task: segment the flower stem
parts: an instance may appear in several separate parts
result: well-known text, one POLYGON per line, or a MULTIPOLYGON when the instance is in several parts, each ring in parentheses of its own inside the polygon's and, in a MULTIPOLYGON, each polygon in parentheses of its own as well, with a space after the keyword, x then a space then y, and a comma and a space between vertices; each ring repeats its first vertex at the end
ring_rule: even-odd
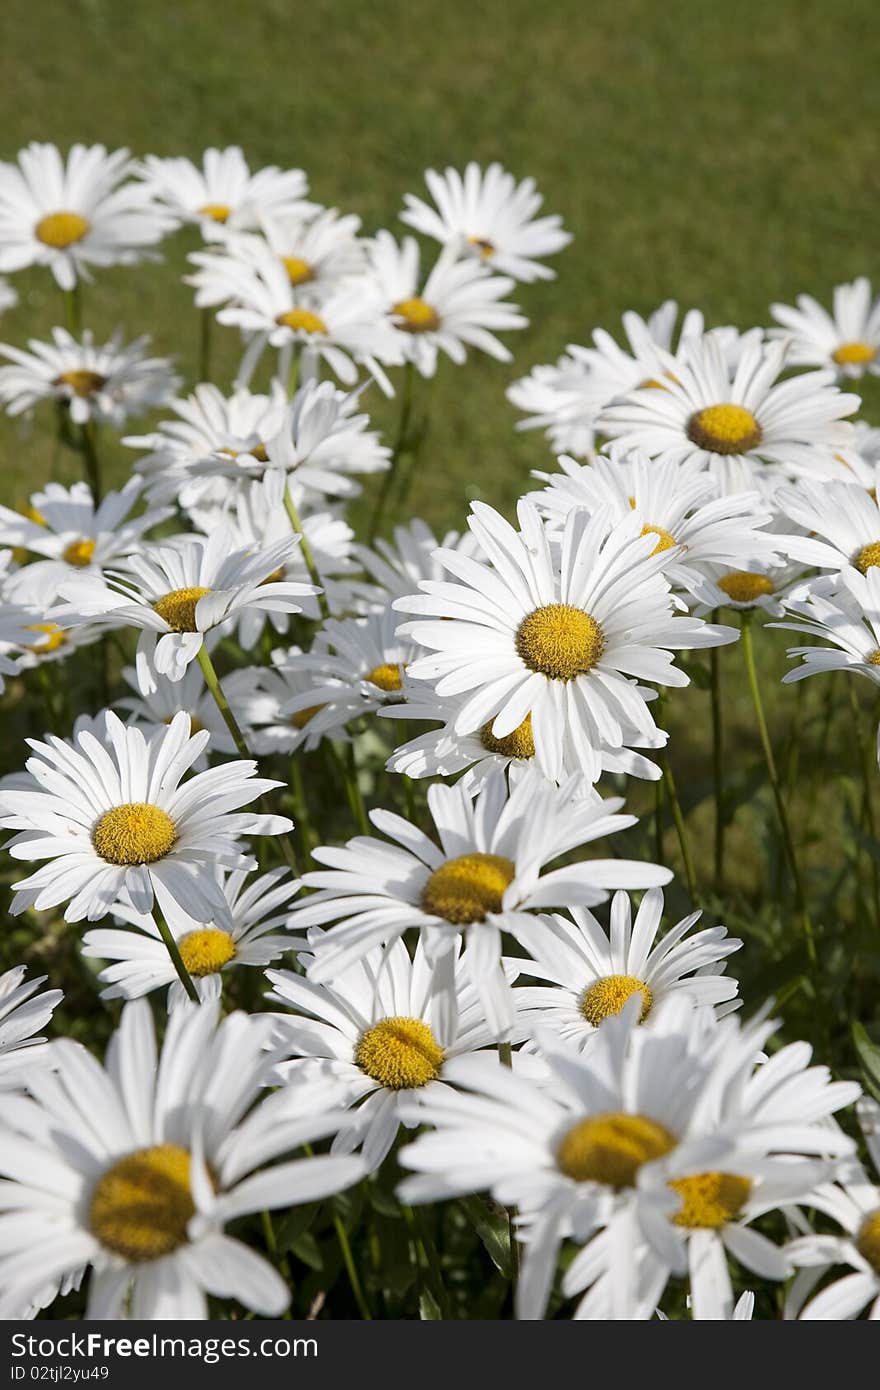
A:
POLYGON ((688 890, 692 903, 696 906, 698 899, 695 870, 688 837, 684 815, 679 801, 676 784, 666 751, 662 750, 659 757, 662 773, 663 784, 672 814, 681 853, 688 890))
POLYGON ((798 910, 800 914, 808 957, 812 965, 816 965, 817 959, 812 923, 809 914, 801 875, 797 860, 792 833, 777 771, 772 745, 764 711, 755 661, 751 625, 751 613, 743 611, 741 640, 748 682, 770 782, 775 802, 785 852, 792 878, 798 910))
POLYGON ((82 326, 80 281, 76 281, 72 289, 63 292, 64 300, 65 321, 68 330, 73 336, 77 337, 81 334, 82 326))
POLYGON ((201 308, 200 315, 199 356, 199 382, 205 383, 210 381, 212 358, 212 342, 213 310, 209 307, 201 308))
MULTIPOLYGON (((724 859, 726 816, 725 793, 723 771, 723 710, 719 648, 713 646, 710 651, 712 735, 713 739, 713 774, 715 798, 714 855, 714 889, 719 896, 724 890, 724 859)), ((714 613, 711 621, 717 621, 714 613)))
POLYGON ((319 572, 311 546, 306 536, 303 525, 294 501, 289 483, 285 488, 284 505, 293 531, 299 534, 301 551, 307 571, 312 582, 318 589, 317 598, 322 617, 326 619, 329 615, 329 608, 319 572))
POLYGON ((372 515, 367 536, 367 544, 372 545, 384 517, 384 513, 398 474, 400 460, 407 445, 413 406, 414 378, 414 367, 412 361, 405 364, 401 405, 397 433, 393 447, 389 467, 385 473, 372 515))
POLYGON ((340 1246, 350 1285, 361 1316, 365 1320, 372 1320, 372 1315, 362 1287, 346 1229, 339 1214, 334 1209, 333 1214, 333 1223, 340 1246))
POLYGON ((199 1005, 201 1001, 191 977, 184 964, 176 941, 170 929, 164 919, 158 911, 154 911, 154 921, 164 942, 181 983, 190 1000, 199 1005))
MULTIPOLYGON (((511 1288, 511 1294, 514 1306, 516 1306, 517 1287, 519 1278, 519 1249, 515 1229, 513 1208, 507 1207, 508 1234, 510 1254, 511 1288)), ((499 1059, 502 1065, 512 1070, 512 1046, 510 1042, 498 1042, 499 1059)))
MULTIPOLYGON (((866 745, 864 736, 861 710, 853 681, 850 681, 848 689, 853 722, 853 729, 863 787, 863 804, 871 841, 876 844, 877 840, 877 825, 872 796, 872 785, 876 775, 871 750, 870 739, 866 745)), ((871 854, 870 859, 875 924, 880 928, 880 867, 875 857, 871 854)))
POLYGON ((82 449, 88 481, 96 505, 101 502, 102 492, 101 468, 97 450, 96 429, 94 421, 87 421, 81 425, 80 430, 82 449))
POLYGON ((403 1215, 415 1247, 416 1265, 421 1274, 423 1265, 427 1276, 425 1280, 445 1321, 451 1317, 447 1293, 440 1272, 440 1257, 421 1208, 402 1206, 403 1215))
POLYGON ((292 400, 298 388, 300 376, 302 347, 302 343, 294 343, 288 372, 287 389, 288 398, 292 400))

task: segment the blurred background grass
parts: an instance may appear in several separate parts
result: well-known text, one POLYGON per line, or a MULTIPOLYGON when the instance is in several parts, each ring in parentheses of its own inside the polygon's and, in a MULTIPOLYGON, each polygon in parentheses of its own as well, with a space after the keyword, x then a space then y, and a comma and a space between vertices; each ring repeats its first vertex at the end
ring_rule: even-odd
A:
MULTIPOLYGON (((405 190, 420 191, 424 167, 495 159, 538 180, 548 211, 560 212, 576 241, 554 261, 559 278, 516 291, 532 327, 510 338, 515 364, 473 358, 463 370, 444 365, 432 389, 432 424, 409 507, 438 526, 462 524, 468 497, 481 496, 507 509, 529 483, 529 468, 553 466, 540 434, 517 434, 504 391, 509 382, 602 324, 615 332, 626 307, 648 312, 668 296, 704 309, 710 322, 767 323, 769 303, 806 290, 826 301, 834 284, 864 272, 877 278, 880 86, 877 81, 876 0, 830 6, 822 0, 663 0, 483 0, 383 0, 370 6, 350 0, 256 0, 223 8, 213 0, 4 0, 0 49, 0 156, 10 159, 27 140, 102 142, 144 153, 199 155, 207 144, 241 143, 254 167, 267 163, 306 168, 316 200, 362 214, 365 232, 393 223, 405 190)), ((827 913, 858 914, 868 883, 851 877, 843 899, 834 899, 836 867, 851 862, 860 810, 846 691, 830 702, 830 727, 817 689, 798 711, 809 727, 801 764, 813 777, 792 794, 827 913), (845 780, 830 782, 822 771, 830 746, 845 780)), ((730 887, 717 906, 735 929, 760 936, 782 957, 788 932, 770 842, 771 802, 750 776, 761 755, 739 673, 739 652, 724 652, 731 796, 743 796, 732 834, 730 887)), ((179 283, 191 241, 184 234, 167 245, 164 265, 104 273, 85 297, 85 321, 98 332, 152 333, 157 351, 174 355, 192 380, 199 336, 190 290, 179 283)), ((708 695, 696 685, 670 702, 673 760, 690 816, 701 887, 708 887, 712 821, 708 695)), ((30 424, 0 420, 0 467, 5 499, 20 499, 50 475, 72 481, 78 460, 56 449, 51 411, 30 424)), ((1 325, 6 341, 44 335, 61 317, 60 297, 45 274, 17 276, 23 302, 1 325)), ((760 642, 778 740, 792 727, 793 695, 777 685, 785 666, 783 634, 765 634, 760 642)), ((222 367, 230 373, 238 357, 237 335, 223 329, 222 367)), ((369 406, 387 429, 395 414, 374 392, 369 406)), ((649 811, 651 791, 630 787, 632 809, 649 811)), ((130 459, 115 449, 115 478, 123 477, 130 459)), ((677 851, 670 831, 663 851, 674 864, 677 851)))

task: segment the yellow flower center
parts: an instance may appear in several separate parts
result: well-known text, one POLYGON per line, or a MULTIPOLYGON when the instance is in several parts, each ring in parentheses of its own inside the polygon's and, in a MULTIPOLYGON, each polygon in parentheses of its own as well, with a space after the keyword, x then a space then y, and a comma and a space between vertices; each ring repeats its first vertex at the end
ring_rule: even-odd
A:
POLYGON ((709 1172, 672 1180, 667 1185, 682 1197, 682 1205, 672 1218, 674 1224, 693 1229, 719 1229, 737 1217, 748 1199, 752 1188, 752 1181, 747 1178, 720 1172, 709 1172))
POLYGON ((437 1042, 431 1029, 423 1020, 410 1017, 389 1017, 369 1028, 360 1037, 355 1052, 355 1063, 369 1076, 383 1087, 394 1090, 408 1089, 420 1087, 437 1078, 444 1059, 444 1052, 437 1042))
POLYGON ((321 705, 316 705, 305 708, 290 715, 290 723, 296 728, 301 730, 325 706, 321 705))
POLYGON ((369 671, 362 679, 375 685, 385 692, 399 691, 402 687, 402 671, 400 665, 389 663, 383 663, 369 671))
POLYGON ((101 389, 106 383, 107 378, 99 373, 86 369, 74 369, 60 374, 53 383, 57 387, 68 386, 77 397, 86 398, 101 389))
POLYGON ((435 309, 424 300, 418 297, 412 297, 396 303, 392 306, 391 313, 403 321, 396 325, 403 331, 413 334, 418 334, 437 330, 440 325, 440 319, 435 309))
POLYGON ((869 656, 867 658, 867 663, 876 666, 880 666, 880 648, 878 648, 869 656))
POLYGON ((268 453, 265 444, 258 443, 248 450, 248 451, 254 459, 260 462, 268 462, 268 453))
POLYGON ((46 654, 57 650, 67 639, 67 634, 56 623, 28 624, 28 630, 46 634, 46 640, 27 645, 29 650, 37 654, 46 654))
POLYGON ((300 331, 310 334, 328 334, 328 328, 323 319, 313 311, 302 308, 294 308, 277 316, 276 321, 280 326, 285 326, 295 331, 300 331))
POLYGON ((225 224, 232 212, 232 208, 228 204, 210 203, 203 206, 198 209, 199 214, 221 224, 225 224))
POLYGON ((515 645, 518 654, 528 668, 554 679, 569 681, 589 671, 601 657, 605 644, 604 634, 598 622, 585 611, 568 604, 556 603, 540 607, 526 616, 520 624, 515 637, 515 645))
POLYGON ((476 236, 469 236, 467 239, 469 245, 475 248, 480 254, 482 258, 489 259, 494 255, 497 248, 490 240, 476 236))
POLYGON ((670 1131, 649 1117, 638 1114, 604 1113, 580 1121, 567 1132, 558 1147, 556 1157, 558 1166, 565 1175, 579 1182, 597 1182, 618 1190, 634 1186, 637 1173, 643 1164, 661 1158, 675 1147, 677 1141, 670 1131))
POLYGON ((291 285, 298 286, 313 281, 315 277, 312 266, 306 261, 298 257, 281 257, 283 266, 287 272, 291 285))
POLYGON ((852 341, 841 345, 831 354, 834 362, 842 366, 850 365, 861 366, 873 361, 877 355, 877 347, 862 341, 852 341))
POLYGON ((859 552, 854 561, 856 567, 860 570, 862 574, 866 574, 869 568, 875 566, 880 566, 880 540, 864 546, 859 552))
POLYGON ((61 211, 43 217, 36 225, 34 232, 36 238, 44 244, 55 249, 64 249, 82 240, 90 230, 90 223, 78 213, 67 211, 61 211))
POLYGON ((93 539, 83 538, 69 543, 62 553, 63 560, 72 566, 79 568, 85 567, 90 564, 96 548, 96 543, 93 539))
POLYGON ((136 1151, 117 1161, 99 1179, 92 1194, 87 1222, 92 1233, 106 1249, 132 1263, 151 1261, 168 1255, 187 1243, 187 1226, 196 1211, 190 1188, 190 1153, 177 1145, 168 1143, 136 1151))
POLYGON ((120 866, 128 866, 152 863, 162 858, 172 849, 177 837, 177 829, 173 820, 163 809, 148 803, 137 802, 124 804, 109 810, 100 817, 92 829, 92 842, 97 854, 108 863, 120 866))
POLYGON ((422 892, 421 905, 424 911, 457 925, 466 925, 483 921, 488 914, 501 911, 503 895, 515 876, 515 865, 504 856, 480 852, 474 852, 448 860, 431 874, 422 892))
POLYGON ((760 424, 752 413, 743 406, 735 404, 718 404, 701 409, 693 414, 688 422, 687 433, 690 440, 705 450, 724 455, 745 453, 754 448, 761 442, 763 434, 760 424))
POLYGON ((194 586, 169 592, 153 603, 153 609, 168 625, 174 632, 197 632, 195 612, 199 600, 212 591, 208 587, 194 586))
POLYGON ((653 525, 646 525, 642 527, 641 535, 653 534, 658 537, 658 542, 651 554, 654 555, 676 547, 678 543, 672 535, 666 529, 653 525))
POLYGON ((632 996, 640 992, 642 996, 642 1004, 639 1021, 643 1023, 653 1006, 653 994, 646 982, 630 975, 612 975, 596 981, 585 990, 580 1003, 581 1011, 586 1021, 596 1027, 609 1016, 618 1014, 632 996))
POLYGON ((207 927, 194 930, 184 935, 177 943, 183 963, 191 976, 202 977, 216 973, 236 956, 236 948, 232 937, 225 931, 211 927, 207 927))
POLYGON ((510 733, 500 738, 491 733, 493 720, 484 725, 480 731, 480 738, 484 748, 488 751, 505 757, 527 759, 534 757, 535 747, 532 730, 531 714, 529 713, 518 727, 510 733))
POLYGON ((760 596, 772 594, 775 590, 772 581, 765 575, 755 572, 735 571, 717 580, 718 588, 736 603, 752 603, 760 596))
POLYGON ((46 520, 42 513, 36 508, 30 504, 22 508, 16 508, 37 525, 46 527, 46 520))
POLYGON ((858 1251, 876 1273, 880 1274, 880 1208, 866 1215, 859 1229, 855 1243, 858 1251))

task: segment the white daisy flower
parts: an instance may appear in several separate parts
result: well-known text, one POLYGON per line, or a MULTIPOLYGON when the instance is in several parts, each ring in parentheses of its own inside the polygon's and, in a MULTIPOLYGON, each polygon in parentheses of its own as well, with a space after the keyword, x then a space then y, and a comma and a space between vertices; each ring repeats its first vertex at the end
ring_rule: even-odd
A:
POLYGON ((151 198, 168 208, 177 221, 196 223, 207 240, 221 239, 225 234, 261 228, 264 218, 274 216, 304 216, 315 210, 315 205, 307 201, 308 185, 305 173, 301 169, 282 170, 275 166, 267 166, 252 173, 240 147, 232 146, 222 150, 211 147, 205 150, 200 167, 186 157, 166 158, 148 155, 138 165, 136 171, 151 198))
POLYGON ((817 639, 824 645, 808 645, 789 648, 787 655, 801 663, 783 676, 783 683, 792 683, 813 675, 843 669, 861 675, 880 685, 880 569, 875 564, 864 575, 850 566, 835 576, 833 589, 815 589, 804 597, 790 597, 784 604, 790 619, 770 625, 817 639))
POLYGON ((0 403, 12 417, 30 410, 41 401, 56 401, 65 405, 74 423, 83 424, 92 421, 121 428, 129 418, 167 404, 181 383, 167 358, 145 356, 149 338, 145 335, 124 346, 121 332, 117 332, 105 345, 95 346, 92 334, 87 329, 78 342, 66 329, 53 328, 51 344, 30 339, 28 352, 7 344, 0 345, 0 354, 14 365, 0 368, 0 403))
POLYGON ((241 835, 283 835, 293 829, 290 819, 238 811, 281 783, 256 776, 256 763, 245 760, 228 762, 180 781, 208 744, 208 731, 191 736, 189 716, 179 712, 162 732, 148 739, 137 728, 127 727, 108 709, 103 740, 83 729, 71 742, 47 734, 46 741, 27 739, 34 754, 26 763, 31 789, 0 789, 0 824, 17 832, 5 847, 14 859, 50 861, 14 886, 13 916, 32 906, 39 912, 66 902, 65 921, 97 920, 111 910, 125 888, 136 911, 174 913, 174 905, 206 922, 216 916, 225 924, 229 919, 228 904, 214 877, 215 864, 233 869, 251 867, 239 844, 241 835))
POLYGON ((355 384, 362 365, 388 395, 393 393, 381 365, 395 365, 404 360, 399 335, 384 312, 377 292, 365 280, 340 288, 314 308, 303 303, 285 268, 268 247, 249 253, 247 259, 235 255, 233 245, 222 252, 200 253, 194 258, 203 269, 204 296, 209 294, 212 302, 227 302, 217 315, 219 323, 239 327, 249 340, 239 369, 237 384, 247 385, 266 346, 279 349, 276 376, 283 381, 287 378, 294 350, 302 351, 302 374, 306 379, 315 376, 322 361, 347 387, 355 384))
MULTIPOLYGON (((831 1218, 842 1230, 841 1234, 809 1234, 793 1241, 785 1250, 789 1260, 802 1271, 791 1287, 786 1303, 786 1317, 797 1316, 806 1320, 846 1320, 858 1318, 867 1307, 869 1320, 880 1320, 880 1185, 872 1181, 860 1164, 854 1160, 842 1171, 839 1184, 827 1184, 812 1193, 809 1204, 831 1218), (839 1266, 847 1267, 850 1272, 825 1285, 819 1293, 803 1306, 815 1286, 839 1266)), ((858 1105, 858 1114, 865 1142, 875 1172, 880 1176, 880 1107, 875 1100, 863 1096, 858 1105)))
POLYGON ((317 948, 313 979, 330 980, 376 944, 392 942, 412 926, 424 934, 426 952, 436 971, 436 988, 451 1013, 451 954, 460 935, 467 936, 463 965, 480 995, 487 1019, 497 1037, 513 1023, 512 1002, 501 964, 501 931, 516 932, 521 915, 537 908, 566 905, 572 900, 596 904, 615 887, 652 887, 668 882, 672 874, 661 866, 624 859, 588 860, 543 872, 568 851, 633 825, 635 817, 618 814, 622 800, 603 800, 576 778, 558 789, 530 770, 509 790, 502 772, 487 779, 480 794, 472 798, 463 788, 433 783, 427 791, 428 808, 437 830, 439 845, 404 818, 380 809, 370 813, 373 825, 395 843, 359 836, 340 848, 322 846, 312 856, 329 869, 304 874, 303 885, 317 890, 293 909, 291 927, 300 928, 335 922, 317 948))
MULTIPOLYGON (((268 216, 263 220, 262 235, 273 253, 281 262, 293 287, 299 291, 305 303, 309 300, 318 303, 344 284, 362 275, 366 267, 365 247, 357 235, 362 219, 353 215, 342 215, 334 208, 323 208, 312 217, 268 216)), ((236 249, 247 255, 247 246, 239 242, 236 249)), ((196 274, 187 282, 198 286, 200 277, 196 274)), ((250 244, 256 246, 259 239, 253 239, 250 244)))
POLYGON ((793 558, 818 567, 840 571, 852 566, 865 575, 872 566, 880 565, 880 506, 877 501, 876 486, 880 481, 880 465, 874 467, 874 485, 870 491, 859 485, 829 479, 819 482, 803 479, 778 489, 775 498, 777 507, 809 534, 790 537, 786 548, 793 558))
POLYGON ((604 513, 591 518, 582 510, 573 510, 567 519, 561 548, 552 544, 533 505, 522 499, 518 505, 519 533, 489 506, 474 502, 469 525, 491 565, 451 552, 439 552, 445 568, 458 583, 421 581, 422 595, 398 600, 393 607, 426 618, 404 625, 401 631, 432 652, 409 665, 410 678, 433 681, 438 696, 470 693, 455 723, 458 732, 472 732, 491 722, 491 733, 497 740, 509 736, 530 716, 537 763, 547 776, 558 781, 563 768, 578 768, 594 782, 601 773, 600 750, 623 747, 624 726, 651 740, 657 728, 631 676, 664 685, 686 685, 689 679, 672 664, 671 650, 714 645, 736 639, 736 629, 712 626, 675 613, 669 585, 660 572, 669 562, 671 553, 657 550, 655 534, 642 535, 642 523, 632 515, 611 527, 604 513))
POLYGON ((668 371, 661 391, 648 386, 633 392, 628 399, 611 404, 599 415, 598 428, 619 440, 620 448, 639 448, 651 457, 665 456, 723 474, 727 470, 772 463, 784 471, 807 449, 821 449, 833 452, 853 444, 852 426, 843 418, 859 408, 859 397, 840 393, 830 372, 812 372, 779 382, 786 358, 785 343, 764 344, 753 338, 744 349, 735 368, 728 363, 721 344, 713 334, 689 341, 684 353, 667 359, 668 371))
MULTIPOLYGON (((808 567, 797 563, 779 566, 767 562, 766 555, 757 557, 742 557, 745 568, 732 570, 726 566, 705 564, 699 584, 693 588, 698 601, 692 610, 697 617, 722 610, 743 611, 759 609, 768 615, 778 617, 783 615, 790 597, 799 597, 805 590, 804 577, 808 567)), ((788 537, 779 537, 784 544, 788 537)))
POLYGON ((570 919, 557 914, 536 916, 518 926, 517 937, 528 957, 508 962, 520 974, 549 982, 546 986, 517 987, 514 992, 519 1022, 515 1040, 527 1040, 544 1027, 581 1049, 594 1041, 597 1028, 608 1017, 619 1012, 630 997, 641 997, 640 1021, 644 1023, 667 996, 678 995, 697 1005, 726 1005, 737 997, 738 982, 723 974, 725 959, 744 944, 720 926, 689 934, 702 914, 694 911, 658 938, 664 902, 663 890, 651 889, 644 896, 633 920, 629 895, 618 891, 611 902, 609 933, 586 908, 570 907, 570 919))
MULTIPOLYGON (((145 657, 138 667, 125 667, 120 674, 131 692, 120 697, 114 703, 117 710, 125 711, 129 717, 128 722, 142 729, 148 736, 160 732, 181 710, 189 714, 191 735, 206 730, 210 733, 210 754, 235 755, 236 749, 226 724, 205 684, 202 672, 197 664, 188 665, 180 680, 172 682, 160 678, 149 658, 145 657)), ((223 692, 247 741, 250 731, 242 716, 241 697, 250 682, 249 673, 236 670, 224 677, 223 692)), ((209 765, 207 749, 193 765, 199 770, 209 765)), ((219 635, 215 631, 208 639, 209 650, 213 650, 219 635)), ((73 636, 83 629, 75 628, 67 631, 73 636)))
POLYGON ((277 1318, 289 1302, 290 1289, 269 1263, 223 1229, 240 1215, 319 1200, 358 1181, 365 1167, 358 1157, 309 1157, 272 1165, 272 1160, 332 1131, 337 1117, 289 1118, 281 1114, 273 1096, 260 1100, 267 1079, 267 1019, 235 1013, 219 1021, 217 1002, 175 1009, 158 1056, 150 1009, 144 1000, 127 1005, 103 1066, 82 1046, 66 1039, 52 1044, 55 1072, 37 1072, 30 1080, 32 1097, 10 1097, 0 1120, 3 1223, 0 1227, 0 1317, 9 1317, 29 1299, 50 1299, 62 1278, 89 1268, 87 1319, 202 1319, 208 1316, 207 1295, 233 1299, 255 1312, 277 1318))
POLYGON ((406 236, 400 244, 389 232, 382 230, 369 245, 371 271, 383 309, 395 326, 395 337, 404 359, 412 363, 424 378, 435 375, 439 350, 460 366, 465 360, 467 346, 483 351, 501 362, 511 361, 511 354, 492 330, 505 331, 526 327, 529 321, 502 297, 514 287, 512 279, 488 274, 478 260, 459 260, 443 251, 420 288, 420 253, 416 239, 406 236))
POLYGON ((383 706, 398 699, 405 682, 407 665, 415 654, 415 644, 397 635, 398 617, 390 608, 363 617, 326 620, 309 652, 290 654, 280 669, 302 683, 300 693, 292 696, 282 708, 282 712, 294 717, 312 711, 307 730, 311 736, 333 736, 354 719, 375 713, 383 706))
POLYGON ((403 222, 454 250, 457 255, 472 255, 498 272, 525 282, 554 278, 554 272, 541 263, 541 258, 556 253, 570 243, 572 236, 563 229, 560 215, 536 217, 543 201, 531 177, 519 182, 498 163, 491 163, 484 172, 476 162, 469 162, 463 175, 449 166, 442 175, 428 168, 424 179, 434 200, 435 208, 411 194, 405 194, 405 211, 400 215, 403 222))
MULTIPOLYGON (((42 637, 33 635, 44 631, 42 625, 35 621, 41 614, 16 603, 0 602, 0 695, 5 689, 5 676, 16 676, 22 667, 22 658, 36 645, 42 645, 42 637)), ((51 637, 55 630, 54 622, 50 632, 46 637, 51 637)))
POLYGON ((50 1052, 45 1039, 33 1036, 49 1022, 55 1009, 64 997, 62 990, 40 990, 48 977, 42 976, 25 981, 26 965, 19 965, 0 975, 0 1093, 23 1087, 35 1068, 50 1064, 50 1052))
POLYGON ((511 384, 506 391, 507 398, 514 407, 524 413, 525 418, 517 421, 515 427, 517 431, 542 429, 554 453, 569 453, 579 457, 591 457, 596 443, 595 417, 608 400, 607 386, 585 361, 569 352, 560 356, 555 364, 538 364, 525 376, 511 384))
MULTIPOLYGON (((491 731, 491 720, 474 733, 458 733, 456 723, 466 696, 440 698, 433 692, 408 683, 403 692, 406 703, 379 709, 380 717, 418 721, 441 721, 441 727, 423 733, 396 748, 386 763, 388 770, 418 779, 437 776, 448 777, 464 773, 462 784, 470 793, 479 790, 494 769, 505 769, 513 780, 535 760, 535 745, 530 714, 510 735, 497 739, 491 731)), ((599 752, 603 774, 623 774, 656 781, 663 775, 661 768, 630 746, 657 748, 665 746, 668 736, 659 729, 649 736, 640 735, 636 730, 623 729, 623 746, 615 749, 601 748, 599 752)), ((655 692, 640 687, 640 694, 646 699, 655 698, 655 692)), ((577 767, 563 768, 562 780, 578 771, 577 767)))
POLYGON ((4 313, 18 304, 19 298, 17 291, 2 277, 0 277, 0 314, 4 313))
MULTIPOLYGON (((275 1039, 279 1054, 292 1060, 279 1063, 273 1078, 279 1084, 288 1084, 291 1109, 297 1113, 333 1108, 352 1111, 348 1121, 334 1140, 330 1153, 349 1152, 359 1146, 369 1170, 376 1170, 388 1154, 402 1122, 401 1107, 413 1090, 445 1088, 445 1066, 455 1057, 492 1045, 494 1041, 484 1019, 479 997, 464 976, 457 948, 453 951, 457 1026, 450 1030, 433 989, 433 972, 420 941, 411 960, 405 944, 399 939, 386 948, 376 946, 326 985, 289 971, 272 969, 265 973, 274 987, 266 999, 294 1011, 299 1016, 275 1015, 280 1027, 275 1039)), ((298 959, 307 968, 314 959, 310 953, 298 959)))
POLYGON ((352 552, 368 575, 368 584, 353 586, 371 608, 381 609, 391 604, 394 599, 413 593, 422 579, 442 579, 444 571, 438 556, 439 551, 451 549, 475 556, 479 550, 476 540, 470 532, 449 531, 439 539, 424 520, 415 517, 408 524, 395 526, 391 542, 378 536, 370 546, 354 545, 352 552))
POLYGON ((116 570, 106 580, 84 576, 61 586, 66 623, 94 622, 113 627, 133 626, 142 630, 138 659, 150 662, 156 672, 170 680, 179 680, 189 663, 198 657, 208 632, 251 608, 280 613, 293 613, 302 610, 297 600, 315 592, 314 586, 273 579, 276 571, 289 562, 301 538, 291 535, 258 551, 233 549, 231 532, 220 526, 208 537, 182 537, 128 557, 124 570, 116 570))
POLYGON ((153 202, 149 191, 137 182, 123 182, 132 168, 127 149, 109 153, 103 145, 73 145, 65 161, 55 145, 33 142, 19 153, 16 164, 0 162, 0 271, 16 271, 32 265, 48 266, 62 290, 71 291, 79 279, 89 279, 90 266, 130 265, 148 256, 144 248, 154 245, 175 225, 169 214, 153 202))
POLYGON ((859 277, 851 283, 836 286, 833 293, 833 309, 831 314, 810 295, 798 295, 796 308, 778 303, 771 304, 771 313, 781 328, 769 330, 769 336, 783 339, 789 343, 789 359, 792 364, 833 368, 841 378, 860 378, 866 373, 880 375, 880 297, 874 296, 870 281, 865 277, 859 277))
MULTIPOLYGON (((240 726, 247 729, 248 747, 259 757, 277 754, 289 755, 302 747, 307 753, 317 747, 324 735, 311 730, 311 720, 319 710, 307 707, 291 714, 288 709, 304 691, 313 687, 313 676, 291 664, 292 660, 302 654, 299 647, 276 649, 271 653, 271 665, 248 668, 235 672, 224 680, 224 687, 240 726)), ((349 740, 345 730, 337 727, 334 721, 330 736, 341 741, 349 740)))
MULTIPOLYGON (((215 870, 218 886, 229 907, 225 926, 199 920, 175 906, 167 919, 184 964, 202 1000, 221 997, 224 973, 242 966, 263 967, 287 951, 300 948, 306 943, 286 930, 290 901, 300 886, 282 867, 255 878, 244 870, 215 870)), ((168 1011, 187 1001, 166 946, 150 914, 139 913, 123 900, 113 906, 113 916, 136 929, 101 928, 87 931, 83 938, 82 955, 114 963, 101 970, 102 998, 135 998, 165 986, 169 987, 168 1011)))
POLYGON ((100 580, 104 571, 142 548, 145 533, 169 517, 171 509, 157 508, 133 517, 130 513, 141 497, 142 480, 131 478, 119 492, 108 492, 98 505, 87 483, 78 481, 69 488, 50 481, 43 491, 32 494, 27 516, 0 506, 0 541, 42 558, 22 567, 11 577, 7 592, 25 602, 48 608, 47 599, 55 600, 59 586, 71 577, 89 575, 100 580))
POLYGON ((693 474, 686 464, 670 459, 651 460, 637 452, 624 457, 598 458, 588 467, 564 456, 559 459, 562 474, 535 474, 548 482, 544 490, 526 495, 547 519, 553 532, 561 531, 572 508, 583 507, 591 514, 602 510, 615 522, 633 514, 642 521, 642 534, 655 533, 658 551, 676 551, 664 573, 672 585, 698 594, 708 565, 741 566, 744 559, 763 556, 768 566, 782 565, 781 541, 767 531, 775 515, 757 491, 720 495, 716 482, 707 474, 693 474))

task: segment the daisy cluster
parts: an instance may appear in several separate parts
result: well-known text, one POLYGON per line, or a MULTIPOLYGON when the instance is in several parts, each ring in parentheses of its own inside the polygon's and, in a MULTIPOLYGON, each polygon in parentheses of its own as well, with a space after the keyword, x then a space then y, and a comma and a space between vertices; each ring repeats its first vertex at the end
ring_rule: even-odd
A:
POLYGON ((744 1319, 776 1284, 788 1318, 880 1317, 880 1195, 860 1157, 879 1159, 880 1107, 796 1041, 780 1042, 771 1002, 744 1019, 731 959, 744 943, 694 909, 675 922, 663 895, 673 876, 625 808, 628 780, 661 782, 675 807, 663 709, 690 680, 689 652, 750 642, 755 619, 811 637, 786 680, 843 667, 880 682, 880 433, 859 420, 853 382, 880 363, 880 307, 865 280, 836 290, 833 315, 810 299, 772 309, 776 329, 708 328, 698 310, 624 315, 625 346, 603 331, 509 387, 524 426, 544 429, 559 462, 519 499, 515 520, 474 502, 464 531, 438 536, 422 518, 390 526, 423 442, 412 412, 442 353, 461 365, 469 350, 511 360, 500 334, 527 326, 510 293, 553 274, 544 262, 571 239, 534 188, 496 165, 426 173, 427 198, 406 195, 402 239, 311 201, 303 170, 250 169, 240 149, 207 150, 201 162, 34 144, 0 169, 0 270, 49 269, 66 299, 68 327, 2 352, 0 403, 14 416, 54 403, 62 444, 76 452, 86 479, 47 485, 0 513, 0 679, 29 711, 28 754, 0 784, 0 819, 14 872, 8 911, 33 933, 75 933, 87 987, 123 1008, 102 1057, 71 1036, 42 1037, 63 994, 17 964, 0 979, 0 1318, 73 1308, 93 1319, 281 1315, 316 1248, 304 1239, 323 1210, 358 1312, 375 1316, 377 1282, 364 1277, 378 1225, 354 1254, 350 1238, 364 1209, 404 1230, 413 1313, 463 1317, 453 1244, 439 1255, 435 1239, 459 1219, 487 1246, 516 1317, 744 1319), (188 393, 170 360, 148 356, 147 338, 98 344, 82 326, 82 285, 103 268, 146 260, 184 224, 203 238, 186 277, 203 320, 201 376, 188 393), (232 383, 210 380, 213 323, 238 330, 242 355, 232 383), (401 399, 397 443, 385 445, 362 406, 371 386, 401 399), (116 492, 102 488, 102 446, 111 432, 132 452, 132 477, 116 492), (375 491, 371 530, 358 537, 347 510, 366 485, 375 491))

